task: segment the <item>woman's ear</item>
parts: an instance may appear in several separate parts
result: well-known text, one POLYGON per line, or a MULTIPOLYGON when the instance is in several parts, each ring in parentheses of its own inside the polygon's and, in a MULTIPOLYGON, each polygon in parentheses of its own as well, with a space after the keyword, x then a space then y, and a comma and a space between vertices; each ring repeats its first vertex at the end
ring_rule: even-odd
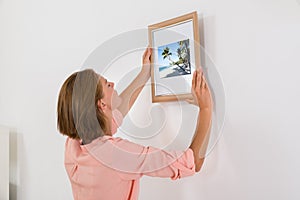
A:
POLYGON ((100 98, 97 102, 97 104, 98 108, 102 110, 103 111, 105 111, 107 107, 105 102, 101 99, 100 98))

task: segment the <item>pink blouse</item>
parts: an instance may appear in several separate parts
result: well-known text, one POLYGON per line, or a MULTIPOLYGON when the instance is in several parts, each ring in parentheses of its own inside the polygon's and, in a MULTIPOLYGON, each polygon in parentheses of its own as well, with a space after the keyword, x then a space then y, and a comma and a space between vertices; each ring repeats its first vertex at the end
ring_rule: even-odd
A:
POLYGON ((139 185, 139 179, 144 175, 158 177, 169 177, 174 180, 180 178, 193 175, 195 171, 193 152, 190 148, 185 151, 167 151, 152 147, 147 147, 136 144, 124 139, 108 136, 104 136, 96 139, 88 145, 80 145, 80 141, 69 138, 67 138, 65 148, 65 167, 71 183, 73 194, 75 200, 98 200, 102 199, 107 200, 134 200, 138 199, 139 185))

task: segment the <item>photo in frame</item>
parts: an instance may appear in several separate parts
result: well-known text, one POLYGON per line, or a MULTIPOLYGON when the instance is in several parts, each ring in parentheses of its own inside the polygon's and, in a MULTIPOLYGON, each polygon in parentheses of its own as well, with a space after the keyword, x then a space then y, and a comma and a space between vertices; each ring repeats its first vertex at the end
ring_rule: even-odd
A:
POLYGON ((192 97, 191 92, 192 79, 194 70, 200 66, 200 44, 197 12, 193 12, 188 14, 155 24, 148 26, 148 35, 150 47, 152 48, 151 63, 151 82, 152 102, 164 102, 182 100, 192 97))

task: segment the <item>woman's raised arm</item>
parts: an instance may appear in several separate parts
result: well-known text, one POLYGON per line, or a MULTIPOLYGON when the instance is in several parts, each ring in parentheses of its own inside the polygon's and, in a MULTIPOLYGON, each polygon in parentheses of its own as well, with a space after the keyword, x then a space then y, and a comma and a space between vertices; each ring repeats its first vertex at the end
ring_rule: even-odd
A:
POLYGON ((194 159, 196 167, 196 172, 200 171, 201 168, 204 161, 206 151, 209 139, 209 135, 211 123, 213 104, 211 96, 210 90, 207 83, 202 71, 199 69, 194 72, 193 76, 192 87, 192 92, 194 99, 189 101, 189 102, 199 106, 200 108, 198 116, 196 131, 191 144, 190 147, 193 151, 194 155, 194 159))
POLYGON ((152 52, 152 49, 148 47, 145 51, 143 55, 142 61, 143 65, 142 64, 142 69, 138 75, 120 95, 122 102, 120 106, 118 107, 119 111, 123 114, 124 118, 129 111, 136 100, 142 89, 150 77, 150 60, 152 52))

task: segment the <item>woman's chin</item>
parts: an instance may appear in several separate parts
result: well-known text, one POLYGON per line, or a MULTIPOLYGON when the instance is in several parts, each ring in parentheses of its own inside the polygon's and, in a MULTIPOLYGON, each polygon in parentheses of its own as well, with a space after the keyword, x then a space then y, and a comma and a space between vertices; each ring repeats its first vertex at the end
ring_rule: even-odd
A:
POLYGON ((117 108, 121 105, 122 101, 121 96, 120 98, 118 94, 115 90, 112 96, 112 110, 113 110, 117 108))

